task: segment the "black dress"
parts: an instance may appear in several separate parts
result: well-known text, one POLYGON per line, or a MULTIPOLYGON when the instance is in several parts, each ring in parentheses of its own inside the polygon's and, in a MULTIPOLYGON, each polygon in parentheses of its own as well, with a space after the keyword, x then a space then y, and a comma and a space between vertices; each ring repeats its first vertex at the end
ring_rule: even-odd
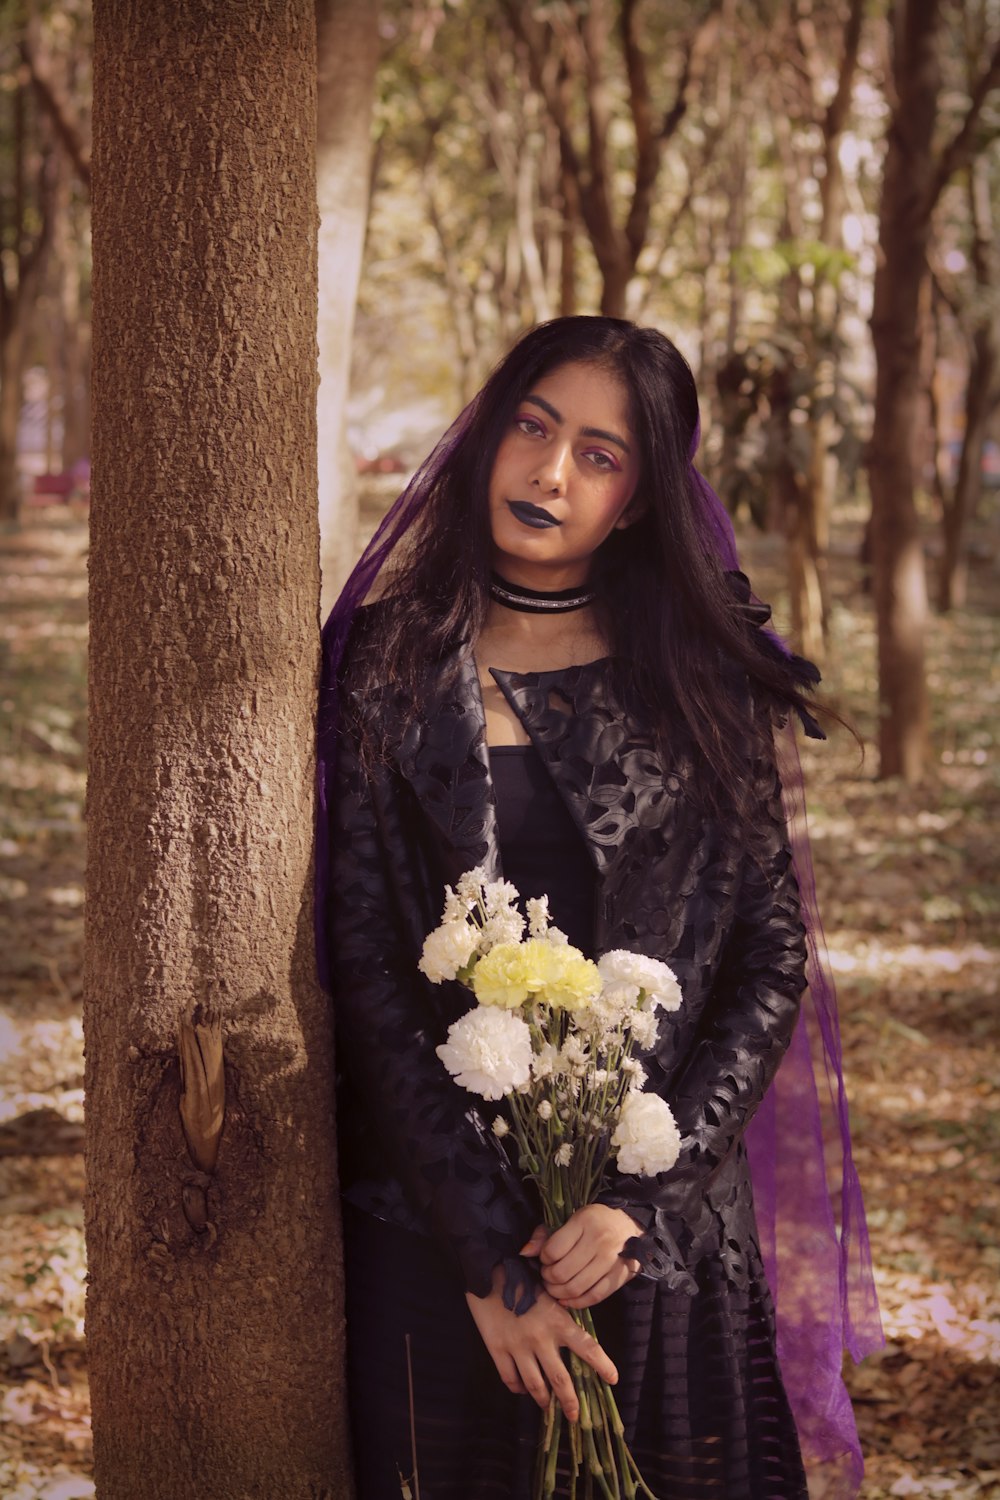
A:
MULTIPOLYGON (((389 1223, 383 1205, 371 1213, 363 1191, 349 1192, 345 1215, 349 1395, 359 1500, 398 1500, 417 1462, 421 1500, 529 1500, 539 1429, 539 1411, 531 1399, 505 1390, 469 1313, 461 1281, 433 1238, 389 1223)), ((803 1500, 807 1492, 795 1430, 774 1355, 773 1316, 749 1208, 745 1252, 750 1264, 741 1290, 718 1262, 706 1258, 696 1268, 697 1294, 669 1289, 666 1281, 637 1277, 592 1311, 601 1341, 620 1371, 616 1395, 633 1453, 648 1484, 662 1500, 803 1500)), ((548 894, 552 919, 584 952, 591 952, 596 881, 579 832, 534 747, 501 747, 489 753, 497 810, 497 838, 503 871, 525 897, 548 894)))

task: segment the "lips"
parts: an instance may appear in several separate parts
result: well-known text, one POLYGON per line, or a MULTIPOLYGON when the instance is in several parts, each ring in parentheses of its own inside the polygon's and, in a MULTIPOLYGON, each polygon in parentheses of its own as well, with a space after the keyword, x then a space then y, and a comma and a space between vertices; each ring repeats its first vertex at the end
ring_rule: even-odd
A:
POLYGON ((529 502, 519 501, 508 501, 508 506, 513 515, 524 524, 534 529, 543 529, 560 526, 562 523, 548 511, 529 502))

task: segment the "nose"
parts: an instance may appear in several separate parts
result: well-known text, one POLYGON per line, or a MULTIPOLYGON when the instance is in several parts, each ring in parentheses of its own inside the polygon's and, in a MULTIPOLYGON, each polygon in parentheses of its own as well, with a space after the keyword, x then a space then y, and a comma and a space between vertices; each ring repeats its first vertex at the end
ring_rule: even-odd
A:
POLYGON ((531 482, 539 487, 544 494, 561 494, 565 493, 570 457, 570 448, 568 444, 560 443, 552 443, 541 456, 531 482))

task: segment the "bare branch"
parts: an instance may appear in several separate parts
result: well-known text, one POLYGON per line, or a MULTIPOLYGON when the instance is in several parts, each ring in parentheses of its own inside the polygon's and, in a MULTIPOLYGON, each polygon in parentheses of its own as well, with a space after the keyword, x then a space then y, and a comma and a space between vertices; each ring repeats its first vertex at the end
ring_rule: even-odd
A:
POLYGON ((843 133, 850 107, 854 75, 857 66, 865 0, 850 0, 849 14, 844 32, 844 45, 838 76, 836 91, 827 109, 824 125, 824 139, 835 140, 843 133))
POLYGON ((73 115, 72 106, 46 68, 32 50, 27 40, 21 42, 22 59, 27 67, 34 92, 42 107, 51 119, 57 135, 68 155, 81 181, 89 193, 91 182, 91 157, 79 125, 73 115))
POLYGON ((527 16, 521 0, 502 0, 504 10, 513 33, 524 49, 531 78, 536 91, 541 94, 558 134, 562 160, 565 168, 572 176, 578 188, 582 185, 582 168, 573 140, 563 94, 553 71, 542 66, 543 46, 538 26, 527 16))
POLYGON ((931 188, 930 207, 935 205, 941 193, 953 176, 967 165, 981 145, 976 135, 983 108, 991 93, 1000 87, 1000 42, 996 43, 987 67, 972 90, 969 107, 959 128, 942 149, 939 155, 937 168, 931 188))
POLYGON ((665 114, 658 133, 661 143, 669 140, 678 128, 687 111, 693 85, 700 83, 704 75, 710 50, 719 31, 721 0, 710 0, 706 10, 690 35, 685 51, 681 74, 674 102, 665 114))
MULTIPOLYGON (((635 132, 636 152, 635 184, 625 231, 631 254, 634 261, 643 247, 648 230, 653 193, 661 162, 662 138, 653 126, 652 111, 645 55, 637 37, 636 16, 638 0, 622 0, 621 19, 622 45, 629 87, 630 108, 635 132)), ((686 75, 690 75, 690 47, 685 62, 686 75)), ((684 96, 679 89, 678 99, 684 96)))

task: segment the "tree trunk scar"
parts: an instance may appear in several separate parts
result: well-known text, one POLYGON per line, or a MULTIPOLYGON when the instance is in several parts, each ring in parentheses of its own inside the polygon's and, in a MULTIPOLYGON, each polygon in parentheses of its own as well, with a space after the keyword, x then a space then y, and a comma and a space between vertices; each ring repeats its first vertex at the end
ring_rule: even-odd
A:
POLYGON ((190 1017, 182 1017, 178 1029, 178 1050, 181 1072, 180 1115, 190 1157, 201 1173, 212 1174, 216 1166, 225 1116, 225 1076, 221 1017, 206 1015, 199 1004, 190 1017))

